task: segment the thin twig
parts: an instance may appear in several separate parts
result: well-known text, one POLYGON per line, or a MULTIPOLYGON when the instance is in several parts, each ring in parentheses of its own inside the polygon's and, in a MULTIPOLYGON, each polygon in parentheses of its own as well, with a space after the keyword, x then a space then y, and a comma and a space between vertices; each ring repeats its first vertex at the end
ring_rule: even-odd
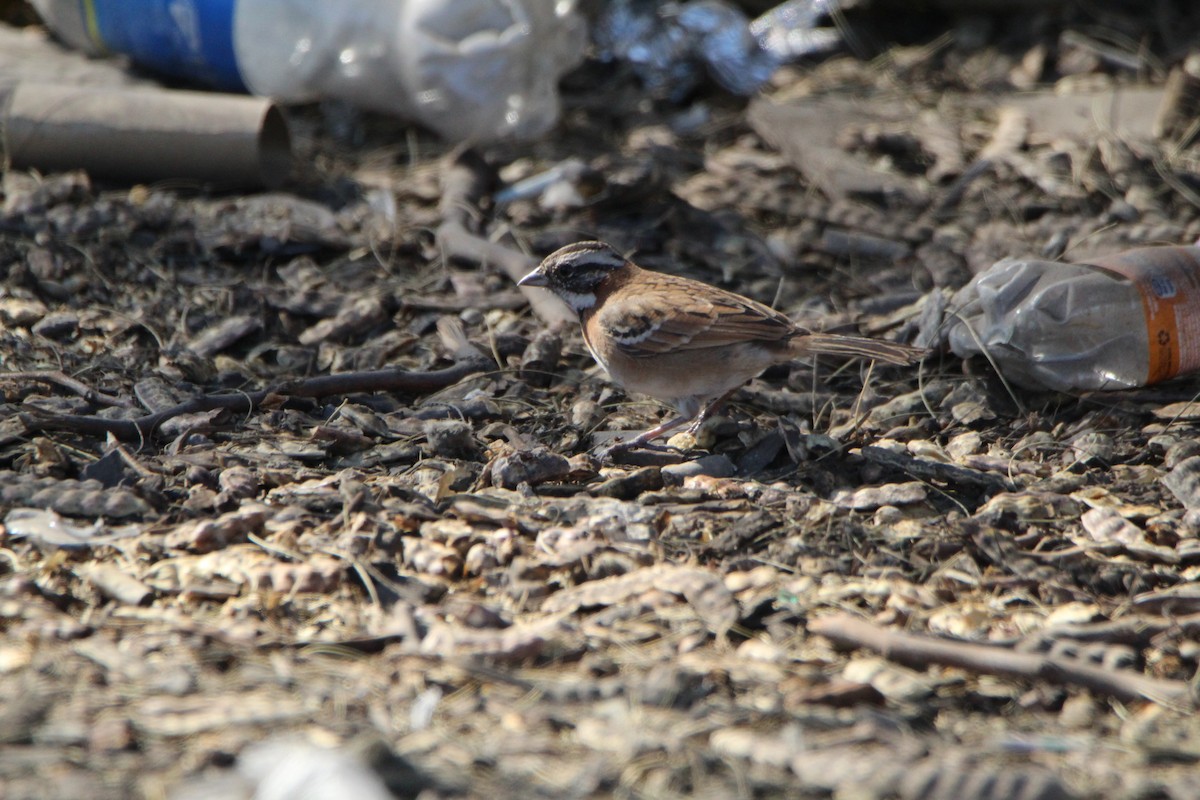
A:
POLYGON ((97 416, 53 414, 38 410, 23 411, 19 416, 28 431, 63 430, 89 435, 111 434, 120 440, 142 442, 149 439, 168 420, 188 414, 224 409, 239 413, 251 413, 270 398, 291 397, 315 398, 364 392, 389 391, 411 394, 427 394, 454 384, 468 376, 494 368, 494 364, 480 355, 465 359, 452 366, 438 370, 419 372, 391 369, 333 374, 284 383, 261 391, 203 395, 158 412, 131 419, 110 419, 97 416))
POLYGON ((1101 695, 1113 697, 1126 702, 1146 700, 1176 707, 1192 707, 1193 701, 1187 682, 1154 678, 1130 671, 1108 669, 1078 660, 1051 655, 1017 652, 1004 648, 973 643, 938 639, 889 630, 848 614, 836 614, 808 622, 808 632, 828 638, 840 647, 872 649, 892 661, 921 669, 932 663, 943 664, 985 674, 992 674, 1081 686, 1101 695))
POLYGON ((35 381, 55 385, 74 393, 90 403, 115 407, 132 407, 132 403, 127 399, 113 396, 100 392, 58 370, 50 371, 40 371, 33 370, 27 371, 0 373, 0 381, 35 381))

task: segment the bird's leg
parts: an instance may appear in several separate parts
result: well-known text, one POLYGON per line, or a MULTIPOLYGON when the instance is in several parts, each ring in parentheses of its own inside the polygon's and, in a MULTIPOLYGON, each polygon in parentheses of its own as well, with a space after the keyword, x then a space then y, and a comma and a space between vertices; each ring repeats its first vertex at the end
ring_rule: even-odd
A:
POLYGON ((689 421, 693 417, 685 415, 681 415, 670 419, 621 444, 622 449, 644 445, 689 421))
POLYGON ((655 439, 691 421, 687 429, 688 434, 694 435, 705 421, 723 406, 738 389, 735 388, 718 397, 706 405, 698 408, 699 404, 697 398, 687 398, 679 408, 680 414, 660 424, 629 440, 615 443, 604 449, 605 457, 636 447, 649 447, 653 449, 671 449, 663 446, 649 444, 655 439))
POLYGON ((602 462, 612 459, 616 455, 631 449, 641 447, 654 450, 665 451, 674 449, 664 445, 655 445, 650 443, 656 438, 682 425, 692 419, 694 415, 683 413, 628 440, 616 442, 599 449, 597 453, 602 462))
POLYGON ((722 407, 737 390, 737 387, 720 396, 701 409, 690 426, 686 431, 694 436, 706 420, 722 407))
POLYGON ((619 449, 624 449, 646 445, 655 439, 673 430, 695 418, 701 409, 699 398, 692 396, 677 399, 675 403, 678 415, 650 429, 628 441, 621 444, 619 449))
POLYGON ((684 398, 678 406, 679 414, 631 439, 613 444, 604 449, 605 457, 630 449, 638 447, 666 450, 673 449, 666 446, 650 444, 656 439, 694 419, 695 423, 687 431, 694 433, 707 416, 722 405, 732 393, 731 391, 705 407, 700 406, 698 398, 692 397, 684 398))
POLYGON ((664 445, 651 444, 652 440, 665 433, 676 428, 690 420, 691 416, 681 415, 671 419, 628 440, 615 442, 597 450, 596 455, 602 462, 611 461, 619 454, 635 448, 641 447, 657 451, 669 451, 674 449, 664 445))

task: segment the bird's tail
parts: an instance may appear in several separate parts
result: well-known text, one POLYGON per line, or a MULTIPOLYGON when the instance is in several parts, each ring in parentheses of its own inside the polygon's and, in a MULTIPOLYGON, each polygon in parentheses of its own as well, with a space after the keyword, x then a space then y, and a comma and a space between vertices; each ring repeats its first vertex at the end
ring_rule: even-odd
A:
POLYGON ((927 354, 927 350, 900 343, 854 336, 819 333, 811 333, 795 337, 791 340, 790 348, 794 355, 798 357, 812 354, 867 358, 898 365, 914 364, 927 354))

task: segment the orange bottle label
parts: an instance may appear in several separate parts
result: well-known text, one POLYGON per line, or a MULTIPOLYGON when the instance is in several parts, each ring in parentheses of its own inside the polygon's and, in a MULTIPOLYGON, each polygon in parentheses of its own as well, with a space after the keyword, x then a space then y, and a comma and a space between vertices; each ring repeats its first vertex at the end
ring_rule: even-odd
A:
POLYGON ((1124 276, 1136 286, 1141 297, 1147 328, 1149 350, 1147 384, 1159 382, 1183 373, 1200 369, 1200 247, 1163 246, 1140 248, 1091 260, 1087 264, 1124 276))

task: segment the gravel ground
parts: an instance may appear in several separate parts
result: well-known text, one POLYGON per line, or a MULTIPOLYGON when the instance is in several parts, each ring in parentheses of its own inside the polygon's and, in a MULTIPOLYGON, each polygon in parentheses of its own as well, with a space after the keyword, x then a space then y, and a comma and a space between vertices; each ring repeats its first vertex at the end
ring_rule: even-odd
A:
POLYGON ((191 798, 310 797, 955 798, 1196 798, 1200 739, 1192 683, 1200 656, 1200 465, 1194 376, 1127 392, 1056 394, 1008 387, 980 357, 965 361, 941 348, 942 321, 970 276, 1008 255, 1073 261, 1148 244, 1186 244, 1200 237, 1194 81, 1180 63, 1197 44, 1200 16, 1183 3, 1051 5, 1015 16, 896 13, 865 3, 849 18, 855 49, 782 70, 753 101, 704 87, 681 102, 653 99, 622 66, 589 61, 564 81, 565 117, 546 140, 459 152, 393 120, 318 107, 289 110, 299 167, 282 191, 239 196, 184 184, 110 185, 81 174, 5 170, 0 194, 0 794, 7 798, 191 798), (665 409, 610 384, 559 307, 520 293, 511 277, 560 245, 595 236, 652 268, 692 276, 769 302, 808 326, 934 345, 920 368, 796 362, 756 379, 685 450, 630 453, 605 463, 597 447, 659 421, 665 409), (497 190, 575 159, 547 192, 504 202, 497 190))

